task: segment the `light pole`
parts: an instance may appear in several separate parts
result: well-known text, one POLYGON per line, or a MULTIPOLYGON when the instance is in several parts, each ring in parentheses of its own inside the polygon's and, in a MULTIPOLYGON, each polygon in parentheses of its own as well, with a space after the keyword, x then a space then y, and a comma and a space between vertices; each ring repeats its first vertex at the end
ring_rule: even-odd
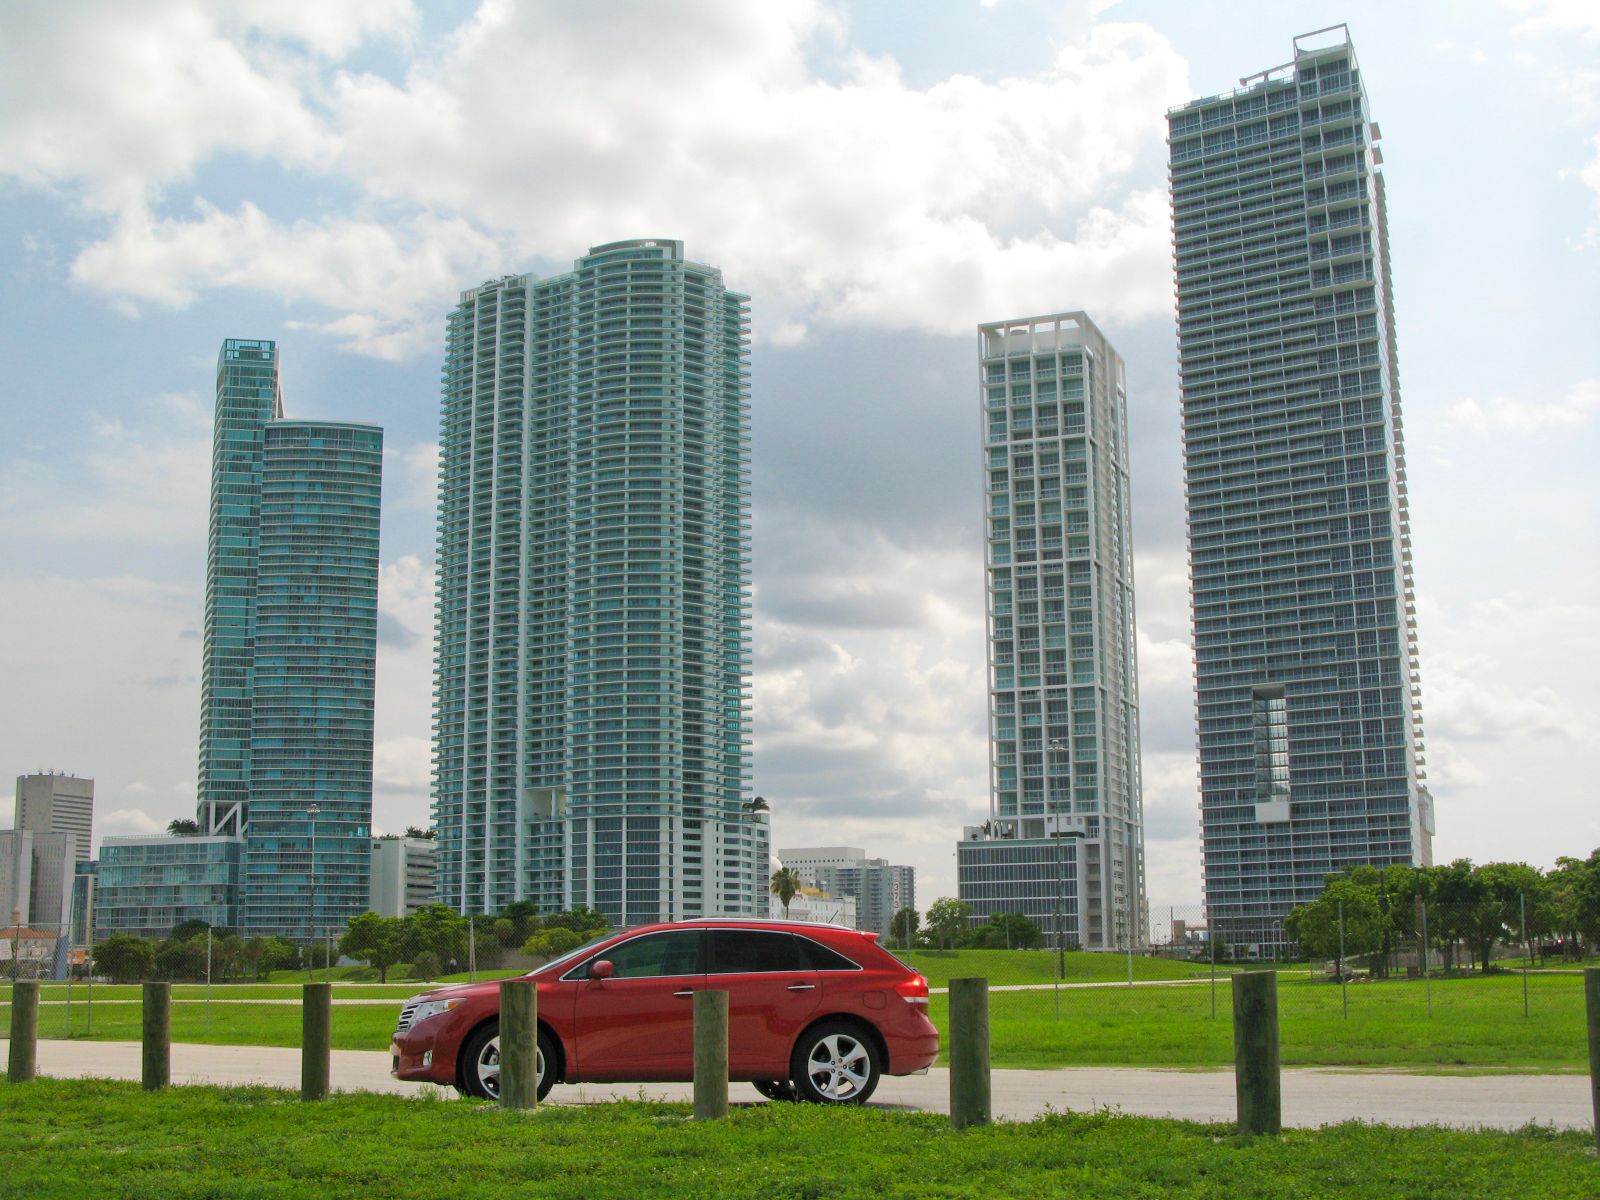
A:
POLYGON ((315 917, 316 876, 315 871, 316 819, 319 813, 319 806, 313 802, 305 811, 310 821, 310 865, 308 873, 308 971, 314 980, 314 955, 317 937, 315 917))

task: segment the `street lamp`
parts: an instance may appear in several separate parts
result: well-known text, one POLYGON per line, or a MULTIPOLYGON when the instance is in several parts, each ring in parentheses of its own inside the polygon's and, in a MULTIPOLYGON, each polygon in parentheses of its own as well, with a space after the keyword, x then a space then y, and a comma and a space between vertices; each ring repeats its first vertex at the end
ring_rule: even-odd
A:
POLYGON ((315 871, 316 819, 320 810, 317 804, 313 803, 305 810, 310 822, 310 866, 308 874, 308 928, 309 932, 308 963, 310 959, 310 954, 314 954, 317 936, 315 921, 316 876, 315 871))

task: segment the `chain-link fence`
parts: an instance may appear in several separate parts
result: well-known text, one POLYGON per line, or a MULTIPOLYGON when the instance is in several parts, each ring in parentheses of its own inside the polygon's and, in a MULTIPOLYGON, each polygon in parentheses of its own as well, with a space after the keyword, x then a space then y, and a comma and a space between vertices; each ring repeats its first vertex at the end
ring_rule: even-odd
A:
MULTIPOLYGON (((1142 943, 1097 953, 1057 944, 1021 924, 979 946, 885 943, 929 979, 933 1021, 948 1035, 947 987, 952 978, 982 976, 990 982, 991 1047, 995 1066, 1140 1065, 1154 1067, 1222 1067, 1232 1062, 1232 976, 1241 971, 1276 971, 1284 1065, 1377 1066, 1426 1070, 1462 1066, 1564 1071, 1584 1066, 1583 959, 1574 940, 1522 933, 1518 901, 1510 906, 1411 904, 1375 923, 1367 906, 1324 905, 1322 924, 1265 925, 1248 931, 1209 927, 1200 907, 1152 912, 1142 943)), ((333 1048, 385 1052, 402 1002, 433 985, 515 975, 586 939, 588 931, 558 930, 505 918, 465 918, 435 910, 404 921, 360 918, 341 934, 306 943, 242 937, 206 929, 158 941, 118 935, 98 939, 92 956, 59 928, 10 929, 0 946, 0 1032, 10 1023, 10 979, 40 978, 39 1037, 132 1041, 140 1039, 141 980, 171 980, 174 1042, 292 1047, 300 1045, 302 984, 333 983, 333 1048)))
POLYGON ((1244 970, 1277 972, 1284 1064, 1434 1069, 1468 1065, 1544 1069, 1581 1068, 1585 1059, 1581 949, 1574 939, 1535 935, 1530 900, 1516 898, 1460 905, 1411 900, 1382 910, 1360 900, 1330 901, 1287 922, 1209 923, 1201 906, 1153 911, 1143 944, 1092 953, 1056 944, 1035 928, 1012 926, 1020 945, 996 947, 998 922, 979 935, 983 948, 894 943, 892 950, 926 975, 935 994, 931 1010, 936 1024, 948 1031, 942 991, 952 977, 981 976, 990 980, 991 1047, 996 1066, 1142 1065, 1155 1067, 1222 1066, 1232 1062, 1231 977, 1244 970))

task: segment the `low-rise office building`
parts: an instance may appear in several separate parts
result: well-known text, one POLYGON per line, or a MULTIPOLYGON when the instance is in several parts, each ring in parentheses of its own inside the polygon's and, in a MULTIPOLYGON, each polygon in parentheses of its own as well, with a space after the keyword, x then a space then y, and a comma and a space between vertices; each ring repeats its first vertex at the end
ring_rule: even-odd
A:
POLYGON ((184 921, 199 920, 218 928, 239 929, 240 874, 244 843, 242 838, 227 836, 109 836, 103 842, 93 897, 93 936, 96 943, 115 933, 162 939, 184 921))

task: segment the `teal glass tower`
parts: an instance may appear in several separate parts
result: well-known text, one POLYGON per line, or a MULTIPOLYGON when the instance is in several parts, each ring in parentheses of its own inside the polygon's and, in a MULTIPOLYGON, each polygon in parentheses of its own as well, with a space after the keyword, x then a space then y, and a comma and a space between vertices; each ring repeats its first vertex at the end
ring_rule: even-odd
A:
POLYGON ((710 914, 764 913, 768 849, 766 814, 747 805, 749 634, 748 298, 725 289, 717 269, 686 260, 680 242, 648 238, 599 246, 557 277, 509 276, 466 291, 449 319, 442 391, 435 714, 435 810, 440 900, 463 912, 496 912, 514 900, 531 900, 544 912, 588 904, 617 925, 710 914))
POLYGON ((283 419, 276 346, 271 342, 229 339, 219 359, 202 682, 199 816, 204 833, 243 838, 239 911, 243 933, 303 940, 328 935, 368 906, 382 430, 366 424, 283 419))
POLYGON ((1296 38, 1292 61, 1242 80, 1239 90, 1190 102, 1168 114, 1191 571, 1206 903, 1211 927, 1244 953, 1270 953, 1284 943, 1283 916, 1320 893, 1326 874, 1354 864, 1430 863, 1433 814, 1425 779, 1404 443, 1379 132, 1345 26, 1296 38))

